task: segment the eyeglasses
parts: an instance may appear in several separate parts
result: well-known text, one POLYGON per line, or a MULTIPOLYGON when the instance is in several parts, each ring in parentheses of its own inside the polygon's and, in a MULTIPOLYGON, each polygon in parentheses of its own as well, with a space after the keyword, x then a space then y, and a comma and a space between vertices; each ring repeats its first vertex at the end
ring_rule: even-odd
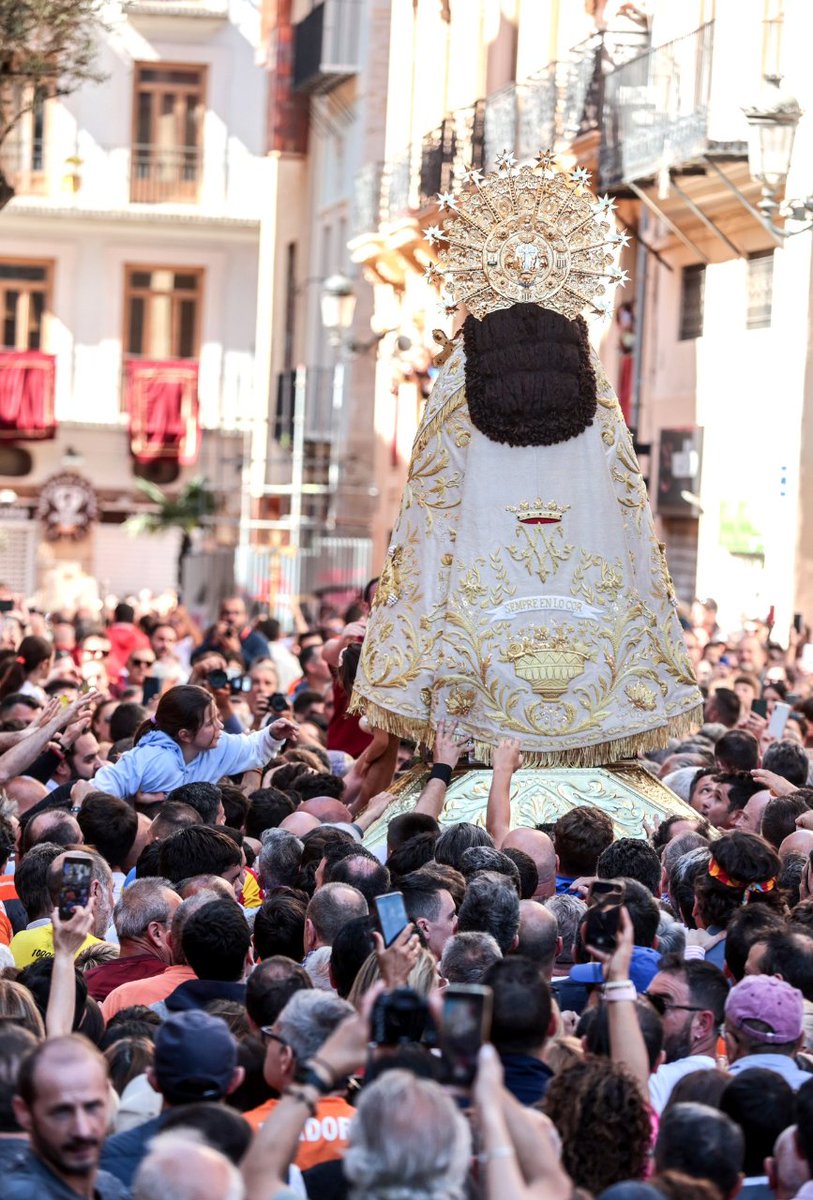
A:
POLYGON ((130 662, 131 666, 138 667, 142 667, 146 668, 154 665, 154 659, 148 660, 135 658, 131 658, 130 662))
POLYGON ((82 651, 83 658, 90 659, 103 659, 110 653, 109 648, 105 649, 92 649, 84 648, 82 651))
POLYGON ((652 993, 647 991, 643 993, 644 997, 648 1000, 658 1014, 662 1017, 671 1011, 676 1010, 694 1012, 698 1012, 705 1011, 702 1007, 677 1004, 673 1003, 664 994, 652 993))
POLYGON ((289 1047, 289 1043, 280 1035, 275 1032, 272 1027, 268 1026, 260 1027, 260 1032, 263 1038, 266 1042, 271 1041, 277 1042, 282 1047, 289 1047))

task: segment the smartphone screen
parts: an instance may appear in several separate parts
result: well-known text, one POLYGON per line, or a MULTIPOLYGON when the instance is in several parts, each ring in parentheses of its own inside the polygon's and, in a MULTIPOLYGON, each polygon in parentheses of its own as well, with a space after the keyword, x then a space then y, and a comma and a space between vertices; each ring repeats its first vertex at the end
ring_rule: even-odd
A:
POLYGON ((92 871, 92 864, 89 860, 82 858, 67 856, 63 862, 62 877, 59 894, 58 907, 60 917, 64 920, 70 919, 76 907, 86 907, 89 901, 90 887, 92 871))
POLYGON ((455 1086, 469 1087, 475 1077, 479 1048, 490 1034, 492 1010, 492 992, 490 988, 478 985, 449 984, 443 991, 442 1044, 445 1059, 450 1071, 450 1082, 455 1086))
POLYGON ((767 716, 767 700, 761 699, 753 699, 751 706, 751 711, 765 719, 767 716))
POLYGON ((791 710, 791 705, 783 702, 777 702, 774 707, 769 723, 767 731, 770 736, 779 739, 783 737, 785 729, 791 710))
POLYGON ((151 676, 144 679, 143 690, 143 703, 147 704, 158 695, 161 685, 161 679, 151 676))
POLYGON ((394 941, 409 922, 401 892, 396 891, 378 896, 373 901, 378 927, 386 947, 394 941))
POLYGON ((0 600, 0 614, 10 612, 14 609, 14 601, 9 599, 0 600))

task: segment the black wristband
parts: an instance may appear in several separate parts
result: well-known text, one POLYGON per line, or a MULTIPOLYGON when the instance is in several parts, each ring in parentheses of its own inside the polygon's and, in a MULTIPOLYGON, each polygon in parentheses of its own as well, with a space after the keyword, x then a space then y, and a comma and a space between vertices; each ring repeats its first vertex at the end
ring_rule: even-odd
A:
POLYGON ((327 1095, 335 1088, 335 1081, 326 1079, 307 1062, 301 1066, 297 1066, 294 1077, 296 1083, 314 1087, 321 1095, 327 1095))
POLYGON ((450 782, 453 774, 453 769, 450 765, 442 763, 435 763, 432 768, 429 777, 430 780, 435 779, 440 779, 447 787, 450 782))

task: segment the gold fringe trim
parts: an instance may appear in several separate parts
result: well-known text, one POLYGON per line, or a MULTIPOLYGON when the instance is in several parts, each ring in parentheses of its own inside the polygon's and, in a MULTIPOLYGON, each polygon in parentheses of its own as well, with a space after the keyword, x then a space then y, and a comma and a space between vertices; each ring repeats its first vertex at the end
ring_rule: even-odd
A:
MULTIPOLYGON (((703 721, 704 708, 701 704, 653 729, 591 745, 550 752, 523 751, 523 766, 531 768, 546 767, 596 767, 609 765, 623 759, 633 758, 648 751, 662 749, 670 738, 680 738, 695 730, 703 721)), ((383 708, 355 693, 348 712, 366 716, 370 726, 397 737, 412 740, 432 747, 436 730, 430 722, 404 716, 383 708)), ((475 739, 474 752, 476 760, 486 765, 491 765, 492 744, 475 739)))

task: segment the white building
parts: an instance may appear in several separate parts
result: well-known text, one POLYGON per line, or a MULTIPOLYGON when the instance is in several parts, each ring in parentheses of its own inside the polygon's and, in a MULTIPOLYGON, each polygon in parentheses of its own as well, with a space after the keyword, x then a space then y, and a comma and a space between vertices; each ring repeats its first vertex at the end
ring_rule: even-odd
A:
POLYGON ((49 99, 25 119, 12 140, 0 148, 0 161, 17 194, 0 213, 0 304, 3 316, 0 364, 0 577, 26 593, 47 584, 52 570, 95 575, 105 589, 126 593, 173 582, 177 537, 132 540, 121 524, 145 499, 135 486, 138 474, 172 490, 202 474, 223 499, 208 545, 236 542, 244 455, 254 405, 267 406, 267 395, 256 395, 254 350, 257 312, 257 261, 266 190, 265 121, 267 75, 262 58, 259 5, 250 0, 115 0, 105 6, 97 64, 107 77, 62 100, 49 99), (92 487, 98 515, 84 537, 41 542, 36 499, 48 479, 68 469, 92 487), (30 403, 16 403, 21 388, 30 403))

